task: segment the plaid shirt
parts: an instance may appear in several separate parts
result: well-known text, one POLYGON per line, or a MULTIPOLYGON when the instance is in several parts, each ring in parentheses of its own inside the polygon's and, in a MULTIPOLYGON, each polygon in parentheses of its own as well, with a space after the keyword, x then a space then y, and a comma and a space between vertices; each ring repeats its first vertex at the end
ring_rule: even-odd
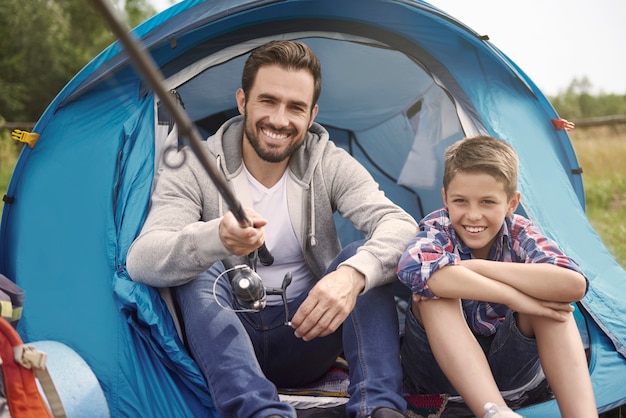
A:
MULTIPOLYGON (((420 222, 420 232, 410 243, 399 262, 398 275, 400 281, 417 294, 426 299, 438 297, 428 287, 428 280, 434 272, 448 265, 459 265, 460 261, 474 258, 472 251, 458 237, 450 222, 448 211, 444 208, 431 213, 420 222)), ((495 242, 490 251, 488 259, 493 261, 527 263, 548 263, 571 269, 584 275, 575 261, 564 255, 555 243, 540 232, 527 218, 515 214, 506 218, 495 242)), ((494 333, 509 309, 507 305, 469 300, 463 300, 463 307, 467 322, 476 335, 490 335, 494 333)))

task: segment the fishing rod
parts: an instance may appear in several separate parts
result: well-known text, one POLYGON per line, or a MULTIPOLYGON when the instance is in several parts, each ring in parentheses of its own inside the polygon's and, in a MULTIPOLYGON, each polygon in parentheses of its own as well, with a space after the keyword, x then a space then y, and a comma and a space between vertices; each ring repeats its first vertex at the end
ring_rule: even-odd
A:
MULTIPOLYGON (((126 52, 141 76, 145 79, 164 105, 177 126, 178 132, 184 137, 208 174, 216 187, 225 200, 230 210, 234 215, 241 227, 254 226, 246 215, 240 202, 228 187, 220 175, 215 165, 202 146, 203 141, 199 132, 185 111, 178 105, 173 96, 166 88, 164 78, 153 59, 130 33, 129 28, 125 26, 117 16, 108 0, 90 0, 108 24, 110 28, 123 45, 126 52)), ((264 265, 271 265, 274 260, 265 243, 257 251, 259 261, 264 265)))

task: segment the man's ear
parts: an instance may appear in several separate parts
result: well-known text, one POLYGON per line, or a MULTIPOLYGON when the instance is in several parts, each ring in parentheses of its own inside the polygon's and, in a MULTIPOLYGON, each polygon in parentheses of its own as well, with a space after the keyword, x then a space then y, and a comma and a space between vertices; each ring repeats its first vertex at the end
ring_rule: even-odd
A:
POLYGON ((236 92, 236 98, 238 109, 240 114, 243 115, 245 114, 245 101, 246 103, 245 93, 242 88, 238 88, 236 92))
POLYGON ((311 127, 313 122, 319 111, 319 109, 318 104, 315 104, 311 112, 311 117, 308 129, 309 128, 311 127))
POLYGON ((516 191, 513 196, 510 200, 509 202, 509 206, 507 212, 507 216, 511 216, 514 213, 518 206, 520 202, 521 198, 521 193, 518 191, 516 191))

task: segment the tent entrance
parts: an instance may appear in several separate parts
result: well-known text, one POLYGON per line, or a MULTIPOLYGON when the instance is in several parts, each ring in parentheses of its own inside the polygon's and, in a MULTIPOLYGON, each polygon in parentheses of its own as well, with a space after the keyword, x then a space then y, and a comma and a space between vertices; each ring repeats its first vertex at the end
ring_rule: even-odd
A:
MULTIPOLYGON (((319 57, 322 64, 323 87, 319 101, 320 111, 316 120, 331 131, 331 139, 349 151, 367 167, 388 195, 416 218, 441 205, 440 189, 443 148, 468 134, 483 131, 468 114, 462 100, 456 100, 460 89, 450 92, 420 58, 395 49, 386 44, 370 38, 333 32, 296 32, 237 43, 201 58, 174 72, 166 79, 168 89, 173 89, 179 94, 186 111, 204 136, 208 137, 227 119, 238 114, 235 99, 235 91, 239 87, 242 69, 249 52, 254 48, 272 39, 290 39, 302 41, 311 47, 319 57)), ((165 140, 166 133, 158 135, 157 142, 165 140)))

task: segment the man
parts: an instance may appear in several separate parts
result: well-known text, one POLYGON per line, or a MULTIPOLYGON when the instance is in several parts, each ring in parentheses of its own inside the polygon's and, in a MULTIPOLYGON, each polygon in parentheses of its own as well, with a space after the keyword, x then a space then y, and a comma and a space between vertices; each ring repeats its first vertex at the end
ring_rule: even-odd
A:
POLYGON ((350 369, 349 401, 346 410, 350 417, 402 417, 407 405, 402 397, 397 318, 391 286, 401 252, 418 229, 415 220, 387 199, 361 164, 330 142, 328 132, 315 122, 321 88, 321 69, 317 58, 305 44, 275 41, 255 49, 246 62, 236 98, 241 116, 229 120, 205 144, 227 182, 244 206, 251 225, 242 228, 197 160, 192 158, 180 169, 166 169, 159 178, 145 226, 128 253, 127 268, 133 280, 155 286, 176 287, 174 293, 180 309, 189 348, 204 375, 221 417, 296 417, 292 407, 279 401, 276 387, 297 387, 320 379, 343 352, 350 369), (287 294, 291 328, 285 325, 284 308, 278 296, 269 296, 268 306, 260 312, 245 312, 235 302, 225 266, 244 264, 242 257, 257 250, 264 242, 276 261, 270 266, 257 265, 257 272, 267 287, 279 287, 286 274, 293 276, 287 294), (341 249, 333 221, 334 210, 350 220, 366 237, 365 241, 341 249))

